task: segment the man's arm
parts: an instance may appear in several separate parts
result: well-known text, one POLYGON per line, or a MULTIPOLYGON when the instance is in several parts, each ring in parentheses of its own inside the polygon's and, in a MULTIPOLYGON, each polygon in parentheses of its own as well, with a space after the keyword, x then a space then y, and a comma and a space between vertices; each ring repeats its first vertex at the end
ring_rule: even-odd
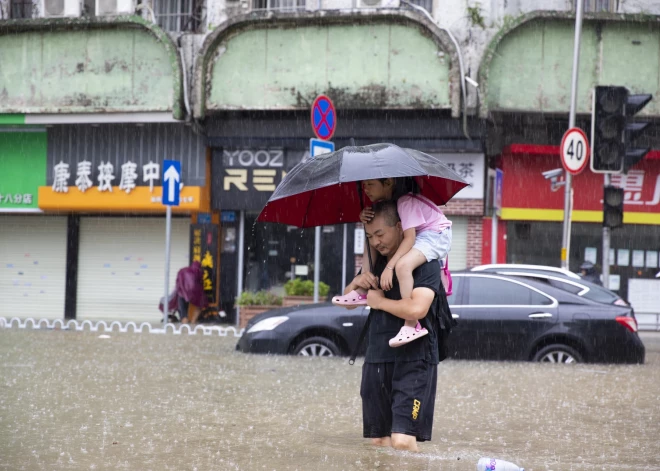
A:
POLYGON ((368 294, 368 305, 373 309, 379 309, 405 320, 420 320, 426 316, 430 308, 435 296, 435 292, 431 288, 423 287, 413 288, 412 298, 399 300, 386 299, 382 290, 370 290, 368 294))

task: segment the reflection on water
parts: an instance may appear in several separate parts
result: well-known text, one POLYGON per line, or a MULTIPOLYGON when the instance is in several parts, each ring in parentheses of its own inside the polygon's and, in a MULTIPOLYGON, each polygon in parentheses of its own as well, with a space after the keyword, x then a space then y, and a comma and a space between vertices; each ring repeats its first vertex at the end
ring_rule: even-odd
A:
POLYGON ((528 470, 660 469, 657 450, 660 437, 660 344, 647 350, 646 366, 579 365, 575 366, 447 361, 440 365, 433 441, 421 445, 419 455, 372 447, 362 438, 359 392, 360 366, 348 366, 346 359, 252 356, 234 352, 235 338, 112 333, 106 340, 91 332, 1 330, 0 335, 0 469, 13 470, 104 469, 191 470, 474 470, 480 456, 496 456, 516 463, 528 470))

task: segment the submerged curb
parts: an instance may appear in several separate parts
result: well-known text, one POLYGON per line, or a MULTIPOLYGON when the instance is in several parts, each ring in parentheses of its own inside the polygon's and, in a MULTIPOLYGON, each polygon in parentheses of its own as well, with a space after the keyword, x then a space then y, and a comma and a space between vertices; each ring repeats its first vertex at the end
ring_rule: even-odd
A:
POLYGON ((139 326, 134 322, 130 321, 123 324, 118 321, 114 321, 109 324, 102 320, 94 322, 90 320, 79 321, 72 319, 65 321, 61 319, 41 319, 27 318, 23 319, 15 317, 8 319, 0 316, 0 328, 10 328, 27 329, 31 326, 32 330, 44 329, 86 331, 93 332, 116 332, 127 333, 130 329, 134 333, 167 334, 180 335, 187 331, 188 335, 215 335, 224 337, 231 333, 236 337, 242 337, 244 329, 237 329, 232 326, 227 327, 199 325, 192 327, 187 324, 168 324, 164 327, 155 327, 144 321, 139 326))

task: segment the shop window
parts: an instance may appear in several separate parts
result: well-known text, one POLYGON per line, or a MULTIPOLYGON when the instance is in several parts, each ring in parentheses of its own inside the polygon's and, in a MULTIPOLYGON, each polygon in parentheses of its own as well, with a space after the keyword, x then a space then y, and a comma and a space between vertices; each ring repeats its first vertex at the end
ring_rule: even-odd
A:
POLYGON ((515 227, 515 233, 518 240, 531 240, 531 224, 527 223, 516 223, 514 227, 515 227))
POLYGON ((25 19, 33 17, 33 4, 32 0, 12 0, 10 4, 10 19, 25 19))
POLYGON ((433 4, 433 0, 409 0, 410 2, 411 3, 419 6, 423 8, 429 12, 430 13, 432 13, 433 4))
POLYGON ((198 30, 203 20, 204 8, 204 4, 203 0, 154 0, 153 7, 154 12, 158 26, 169 32, 194 32, 198 30))
POLYGON ((584 0, 584 13, 592 13, 605 12, 616 13, 618 5, 618 0, 584 0))
POLYGON ((268 11, 273 10, 282 11, 286 11, 305 10, 306 6, 306 0, 252 0, 252 10, 264 10, 268 11))

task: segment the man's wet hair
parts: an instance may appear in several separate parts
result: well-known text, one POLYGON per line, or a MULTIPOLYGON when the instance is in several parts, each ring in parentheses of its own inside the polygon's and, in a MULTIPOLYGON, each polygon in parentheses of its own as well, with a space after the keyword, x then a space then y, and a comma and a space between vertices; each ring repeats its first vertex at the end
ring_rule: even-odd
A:
POLYGON ((400 220, 397 209, 396 201, 382 201, 373 204, 372 208, 374 212, 374 218, 382 215, 387 225, 393 228, 400 220))

